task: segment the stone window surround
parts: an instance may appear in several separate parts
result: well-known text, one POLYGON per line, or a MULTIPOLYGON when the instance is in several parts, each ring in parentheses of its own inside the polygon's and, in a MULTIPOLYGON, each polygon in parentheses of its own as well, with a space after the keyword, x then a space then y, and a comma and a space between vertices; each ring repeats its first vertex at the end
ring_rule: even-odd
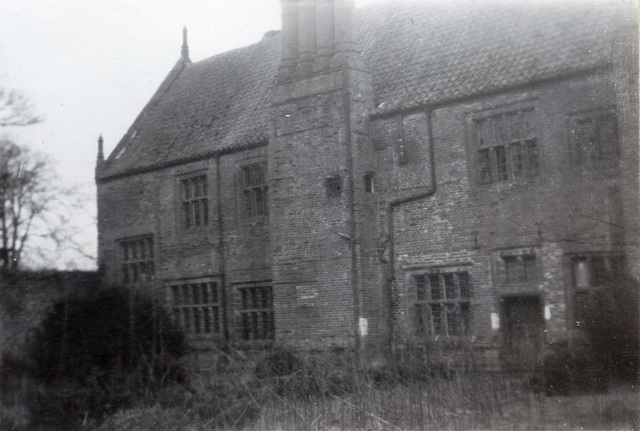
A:
POLYGON ((274 339, 275 333, 274 318, 273 295, 273 288, 271 282, 258 282, 254 283, 244 283, 233 286, 238 299, 238 320, 237 324, 240 331, 240 340, 247 342, 262 341, 270 341, 274 339))
POLYGON ((263 156, 244 160, 236 163, 237 174, 238 200, 238 211, 240 220, 260 220, 268 217, 268 195, 267 172, 267 163, 263 156), (256 173, 259 174, 256 179, 256 173))
MULTIPOLYGON (((467 139, 469 143, 473 183, 483 187, 500 184, 511 183, 538 176, 540 171, 541 163, 541 150, 539 136, 539 126, 535 117, 537 97, 526 95, 514 97, 486 107, 466 112, 468 130, 467 139), (510 140, 509 138, 504 142, 489 142, 479 145, 477 125, 482 122, 503 117, 516 115, 524 119, 524 113, 528 113, 533 116, 530 127, 530 136, 521 136, 517 139, 510 140), (485 173, 482 169, 484 159, 485 173)), ((522 126, 523 131, 527 128, 522 126)))
POLYGON ((410 306, 414 320, 412 324, 415 337, 426 337, 436 340, 441 337, 452 338, 472 336, 472 320, 471 305, 473 297, 473 286, 470 265, 463 264, 461 265, 443 265, 426 268, 413 268, 407 272, 407 279, 410 292, 410 306), (429 298, 432 294, 430 283, 430 277, 438 280, 439 292, 437 299, 429 298), (433 321, 433 309, 440 310, 439 324, 433 321), (452 286, 457 294, 447 299, 447 290, 450 295, 452 286), (461 284, 461 280, 466 280, 466 284, 461 284), (453 280, 453 287, 448 281, 453 280), (420 282, 424 283, 421 289, 420 282), (422 329, 419 320, 423 323, 422 329), (460 278, 463 273, 465 278, 460 278))
POLYGON ((538 251, 536 247, 521 247, 505 250, 499 250, 498 255, 499 263, 497 282, 503 285, 522 285, 535 284, 539 282, 541 277, 540 271, 538 251), (510 272, 509 265, 513 265, 510 272))
POLYGON ((155 275, 154 260, 155 253, 154 250, 154 239, 152 234, 124 238, 117 240, 119 250, 119 254, 121 273, 121 279, 123 284, 131 284, 141 282, 152 281, 155 275))
POLYGON ((606 287, 610 283, 620 279, 624 278, 626 267, 626 258, 624 254, 619 252, 596 252, 574 253, 567 255, 570 274, 570 286, 573 293, 572 298, 572 318, 573 324, 577 327, 582 326, 584 308, 593 294, 597 291, 606 287), (606 271, 597 273, 593 270, 600 267, 606 271))
POLYGON ((181 326, 187 336, 222 336, 224 328, 224 313, 223 300, 220 281, 218 277, 202 277, 193 279, 172 281, 167 283, 171 302, 174 321, 181 326))
POLYGON ((178 216, 181 231, 189 231, 198 230, 205 227, 209 224, 210 217, 209 204, 209 190, 208 177, 205 170, 199 170, 178 176, 177 194, 178 216), (197 197, 192 190, 192 186, 200 184, 200 192, 197 197))
POLYGON ((567 126, 571 161, 575 167, 584 167, 588 169, 603 170, 614 168, 620 154, 619 143, 619 132, 615 107, 608 105, 592 109, 572 112, 567 115, 567 126), (590 123, 593 127, 590 138, 594 138, 593 142, 583 143, 578 142, 581 134, 579 130, 582 126, 586 128, 590 123), (602 141, 607 135, 611 138, 610 142, 602 141))

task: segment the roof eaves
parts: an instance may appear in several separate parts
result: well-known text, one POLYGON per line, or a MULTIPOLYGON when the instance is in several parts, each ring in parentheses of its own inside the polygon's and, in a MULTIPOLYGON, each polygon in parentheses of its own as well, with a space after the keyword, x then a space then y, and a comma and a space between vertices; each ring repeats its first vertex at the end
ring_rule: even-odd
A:
POLYGON ((119 179, 125 177, 147 173, 200 160, 217 157, 236 152, 248 150, 267 146, 269 141, 263 140, 233 144, 221 147, 201 153, 143 166, 138 166, 113 173, 96 177, 96 183, 100 184, 119 179))
POLYGON ((609 61, 591 67, 578 70, 572 70, 550 76, 539 77, 533 80, 528 80, 509 86, 499 86, 457 96, 436 98, 415 103, 409 106, 403 106, 399 108, 394 106, 389 107, 385 106, 375 108, 369 112, 369 119, 375 119, 382 118, 400 114, 404 114, 427 110, 438 109, 454 103, 459 103, 466 102, 505 92, 533 86, 550 82, 563 80, 595 73, 602 73, 606 71, 610 71, 613 66, 611 62, 609 61))

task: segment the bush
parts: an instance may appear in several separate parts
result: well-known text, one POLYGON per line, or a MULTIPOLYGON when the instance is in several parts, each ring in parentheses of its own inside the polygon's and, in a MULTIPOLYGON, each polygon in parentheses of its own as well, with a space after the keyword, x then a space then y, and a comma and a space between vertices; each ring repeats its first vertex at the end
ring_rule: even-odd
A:
POLYGON ((567 343, 551 346, 544 358, 540 368, 531 380, 531 385, 535 391, 544 392, 548 395, 562 395, 566 396, 579 393, 599 392, 605 389, 605 381, 602 370, 594 359, 590 348, 586 345, 569 348, 567 343))
POLYGON ((31 375, 37 385, 31 399, 30 410, 38 422, 46 423, 62 428, 69 428, 73 422, 98 419, 145 396, 150 394, 171 383, 182 382, 185 376, 181 358, 186 350, 183 335, 172 322, 165 310, 149 298, 122 288, 102 289, 93 297, 74 295, 56 304, 45 318, 33 338, 29 355, 31 363, 31 375))
POLYGON ((618 283, 593 292, 585 306, 582 326, 585 338, 580 342, 576 342, 571 346, 565 343, 553 346, 545 356, 541 367, 532 381, 534 388, 552 395, 565 395, 606 390, 611 383, 634 382, 638 379, 640 347, 638 305, 638 286, 633 280, 623 280, 618 283))
POLYGON ((586 310, 584 328, 594 356, 594 360, 602 367, 608 379, 616 381, 633 381, 637 379, 639 370, 640 340, 639 292, 637 282, 627 279, 614 286, 610 286, 605 289, 595 291, 586 310))

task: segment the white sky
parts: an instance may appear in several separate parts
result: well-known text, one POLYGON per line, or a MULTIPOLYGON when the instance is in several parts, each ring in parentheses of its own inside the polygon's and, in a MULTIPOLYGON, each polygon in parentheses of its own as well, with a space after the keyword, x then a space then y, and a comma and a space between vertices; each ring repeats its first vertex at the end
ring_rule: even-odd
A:
MULTIPOLYGON (((109 154, 178 59, 182 42, 182 27, 187 26, 191 60, 197 61, 227 50, 258 42, 266 31, 280 28, 280 6, 278 0, 6 0, 0 0, 0 84, 7 88, 20 90, 27 94, 45 121, 37 125, 0 131, 13 139, 55 159, 58 174, 64 183, 83 186, 87 194, 87 214, 78 214, 77 224, 83 231, 79 238, 89 254, 95 254, 97 232, 91 218, 95 216, 95 190, 93 179, 99 133, 103 135, 105 142, 105 155, 109 154)), ((56 265, 71 268, 74 264, 61 259, 56 265)), ((374 0, 356 0, 356 6, 370 3, 374 0)), ((81 267, 91 266, 87 261, 75 264, 81 267)))

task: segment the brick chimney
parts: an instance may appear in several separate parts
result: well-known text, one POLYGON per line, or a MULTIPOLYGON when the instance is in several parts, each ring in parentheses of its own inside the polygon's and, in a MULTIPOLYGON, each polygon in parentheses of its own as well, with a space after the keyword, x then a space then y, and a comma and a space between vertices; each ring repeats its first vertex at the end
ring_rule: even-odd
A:
POLYGON ((354 0, 281 0, 282 12, 282 54, 279 75, 279 79, 308 75, 341 63, 339 59, 348 51, 356 51, 352 32, 353 22, 354 0))

